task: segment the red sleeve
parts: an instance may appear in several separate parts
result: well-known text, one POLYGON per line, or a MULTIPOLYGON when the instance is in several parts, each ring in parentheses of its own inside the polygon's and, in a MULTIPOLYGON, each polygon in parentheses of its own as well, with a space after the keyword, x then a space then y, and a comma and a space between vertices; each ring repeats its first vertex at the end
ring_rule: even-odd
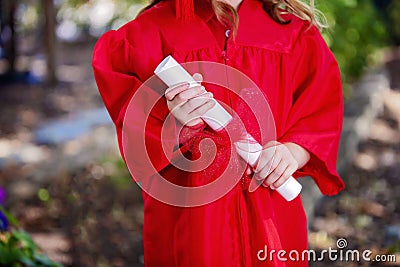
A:
POLYGON ((336 61, 332 53, 327 46, 318 30, 314 27, 306 28, 300 35, 290 56, 290 87, 293 91, 293 104, 289 114, 283 137, 278 141, 296 143, 309 151, 311 158, 309 162, 294 175, 299 176, 311 176, 318 186, 323 194, 333 195, 344 189, 344 184, 337 172, 336 166, 343 116, 343 102, 342 89, 339 69, 336 61))
MULTIPOLYGON (((127 155, 124 149, 122 140, 124 123, 128 121, 132 124, 129 128, 131 140, 132 139, 145 140, 146 151, 142 151, 138 148, 133 153, 142 153, 143 156, 135 157, 135 166, 143 166, 142 170, 129 170, 135 175, 134 179, 139 180, 153 174, 145 161, 146 153, 151 160, 156 171, 160 171, 170 164, 170 159, 188 150, 190 146, 190 137, 196 134, 201 128, 185 128, 185 138, 180 140, 177 138, 176 127, 167 130, 171 136, 170 145, 162 146, 161 133, 164 121, 169 112, 163 96, 150 111, 145 99, 140 105, 133 108, 128 107, 132 97, 149 77, 153 75, 153 71, 157 65, 163 58, 160 35, 156 28, 140 24, 133 21, 117 31, 109 31, 102 36, 97 43, 94 50, 92 64, 97 85, 105 105, 112 119, 116 126, 120 151, 125 160, 127 155), (142 115, 135 118, 125 118, 127 109, 142 115), (145 129, 139 125, 145 123, 145 129), (176 150, 180 144, 180 149, 176 150)), ((148 95, 156 93, 148 91, 148 95)), ((129 142, 135 144, 133 140, 129 142)))

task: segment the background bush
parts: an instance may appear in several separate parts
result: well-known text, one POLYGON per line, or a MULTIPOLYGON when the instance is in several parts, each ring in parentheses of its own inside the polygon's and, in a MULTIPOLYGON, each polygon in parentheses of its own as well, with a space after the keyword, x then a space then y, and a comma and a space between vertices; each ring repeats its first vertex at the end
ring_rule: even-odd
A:
MULTIPOLYGON (((347 84, 354 82, 369 66, 378 62, 382 58, 379 49, 387 45, 389 40, 388 31, 393 36, 400 36, 400 1, 394 0, 376 0, 375 5, 382 7, 379 13, 372 0, 316 0, 316 7, 325 14, 330 28, 323 31, 323 35, 338 60, 341 69, 343 81, 347 84)), ((143 0, 61 0, 55 1, 57 10, 57 23, 59 38, 69 41, 73 41, 83 34, 87 34, 97 37, 107 30, 117 28, 134 18, 138 12, 147 2, 143 0)), ((31 29, 40 23, 41 1, 35 0, 21 0, 22 7, 18 13, 20 21, 18 24, 20 29, 31 29)))
POLYGON ((343 80, 346 84, 354 82, 367 68, 381 59, 381 54, 377 53, 379 49, 386 45, 387 39, 387 31, 384 23, 381 17, 371 1, 367 0, 344 0, 326 1, 319 0, 317 6, 325 15, 329 25, 329 29, 323 32, 324 37, 335 56, 339 64, 341 71, 343 80))

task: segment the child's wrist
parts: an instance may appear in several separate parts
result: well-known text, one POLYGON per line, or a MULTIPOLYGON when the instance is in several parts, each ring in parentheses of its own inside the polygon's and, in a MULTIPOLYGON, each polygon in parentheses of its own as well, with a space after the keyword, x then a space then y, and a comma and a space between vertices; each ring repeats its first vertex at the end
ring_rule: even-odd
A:
POLYGON ((288 149, 291 153, 297 162, 298 164, 298 169, 302 168, 309 160, 310 159, 310 155, 308 151, 296 143, 288 142, 289 143, 284 143, 284 144, 288 149))

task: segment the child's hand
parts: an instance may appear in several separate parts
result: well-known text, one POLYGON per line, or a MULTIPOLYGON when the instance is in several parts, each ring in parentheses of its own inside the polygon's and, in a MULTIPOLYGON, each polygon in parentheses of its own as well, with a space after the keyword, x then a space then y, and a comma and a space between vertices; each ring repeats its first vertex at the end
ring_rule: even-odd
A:
POLYGON ((275 141, 267 143, 267 148, 263 150, 257 164, 255 171, 256 174, 255 179, 264 180, 263 185, 267 187, 270 186, 272 190, 275 189, 282 185, 296 170, 306 164, 310 157, 309 153, 304 149, 298 145, 293 143, 289 143, 283 144, 275 141))
MULTIPOLYGON (((203 86, 198 86, 189 88, 189 84, 181 84, 172 88, 168 88, 165 94, 167 100, 167 104, 170 111, 174 116, 181 124, 189 126, 193 126, 204 122, 200 117, 214 106, 215 104, 212 93, 206 91, 203 86)), ((196 81, 201 82, 202 80, 202 76, 196 72, 193 76, 196 81)))

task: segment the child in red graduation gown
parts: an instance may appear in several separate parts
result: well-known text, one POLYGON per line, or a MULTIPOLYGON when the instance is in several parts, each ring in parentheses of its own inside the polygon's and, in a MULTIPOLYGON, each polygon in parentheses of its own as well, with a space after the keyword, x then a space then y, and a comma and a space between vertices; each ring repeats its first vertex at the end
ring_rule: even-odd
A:
MULTIPOLYGON (((341 129, 343 108, 341 84, 337 63, 313 22, 312 12, 301 11, 299 1, 244 0, 237 2, 237 16, 225 16, 226 20, 216 15, 215 1, 203 0, 163 0, 151 5, 134 20, 115 31, 109 31, 100 38, 94 50, 93 65, 96 81, 105 104, 116 126, 122 156, 122 128, 128 103, 139 87, 152 75, 155 68, 168 55, 172 55, 178 62, 203 61, 217 62, 231 66, 249 76, 267 97, 276 125, 276 152, 278 160, 273 161, 264 153, 252 172, 257 172, 256 177, 264 179, 264 184, 252 193, 247 190, 248 183, 239 182, 223 197, 211 203, 196 207, 178 207, 163 203, 144 192, 144 219, 143 234, 145 266, 307 266, 307 259, 296 258, 296 252, 301 255, 302 251, 307 249, 306 219, 300 196, 290 202, 286 201, 274 190, 291 175, 295 177, 311 176, 324 195, 335 195, 345 187, 336 170, 336 160, 341 129), (278 257, 276 253, 264 258, 265 253, 282 250, 287 253, 278 257), (286 2, 288 12, 283 12, 275 2, 286 2)), ((180 170, 168 161, 161 145, 161 131, 165 114, 174 109, 173 115, 179 123, 186 124, 191 111, 197 109, 198 113, 203 113, 211 108, 211 95, 204 95, 191 110, 184 106, 188 100, 198 98, 204 88, 190 89, 185 84, 172 89, 157 107, 159 111, 148 116, 145 138, 149 156, 155 158, 154 167, 165 178, 183 185, 196 183, 196 179, 203 181, 212 178, 180 170)), ((219 142, 218 133, 213 132, 200 118, 188 122, 183 129, 187 134, 179 147, 188 159, 199 152, 199 142, 206 137, 215 140, 220 157, 209 168, 216 170, 224 166, 226 148, 224 142, 219 142)), ((219 92, 213 91, 214 98, 229 105, 229 99, 219 92)), ((248 172, 243 174, 243 180, 253 179, 248 172)), ((132 177, 138 181, 146 177, 132 177)))

